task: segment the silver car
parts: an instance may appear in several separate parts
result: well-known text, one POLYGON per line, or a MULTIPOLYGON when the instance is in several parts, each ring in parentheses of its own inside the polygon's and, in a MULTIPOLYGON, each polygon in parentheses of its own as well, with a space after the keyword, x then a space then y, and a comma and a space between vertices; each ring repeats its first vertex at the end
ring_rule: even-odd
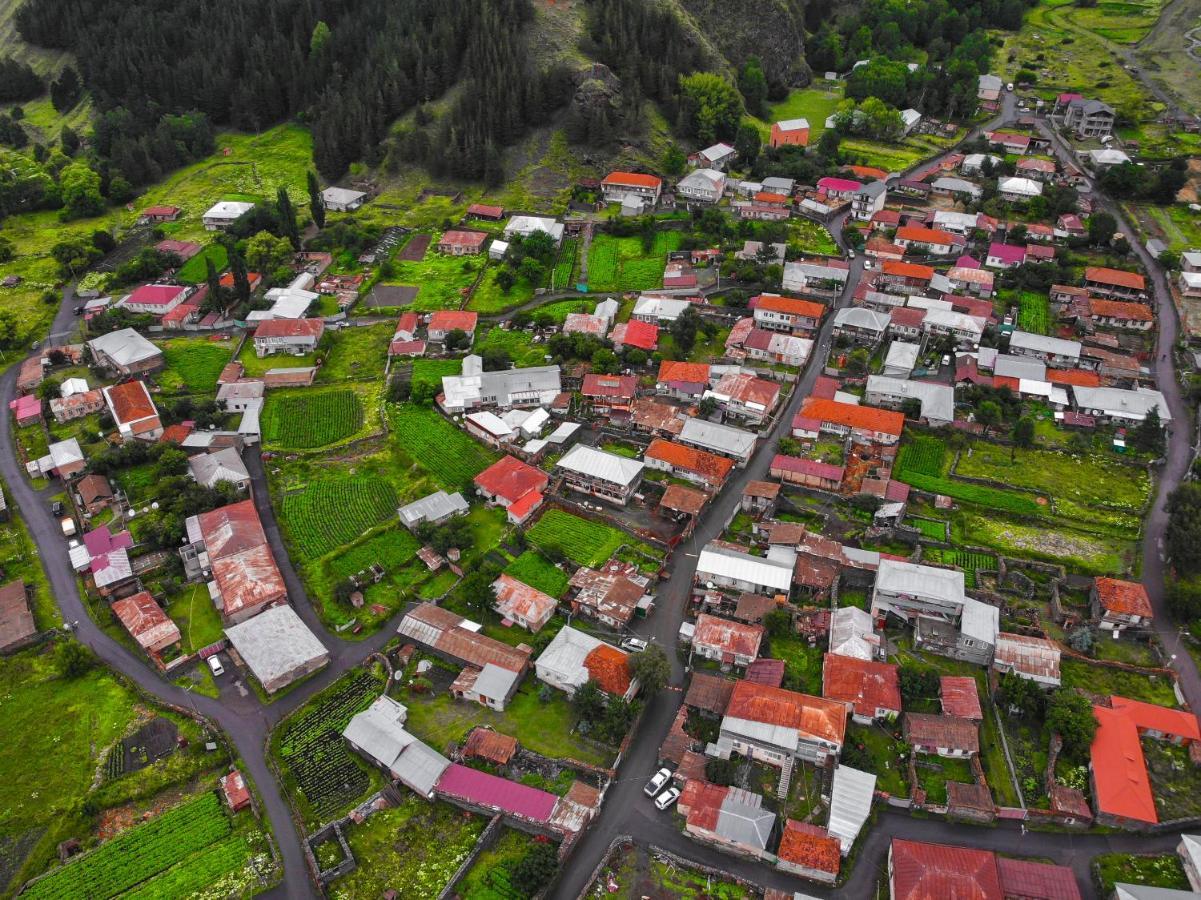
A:
POLYGON ((671 779, 671 771, 666 768, 661 768, 644 788, 644 793, 650 797, 654 797, 664 786, 671 779))

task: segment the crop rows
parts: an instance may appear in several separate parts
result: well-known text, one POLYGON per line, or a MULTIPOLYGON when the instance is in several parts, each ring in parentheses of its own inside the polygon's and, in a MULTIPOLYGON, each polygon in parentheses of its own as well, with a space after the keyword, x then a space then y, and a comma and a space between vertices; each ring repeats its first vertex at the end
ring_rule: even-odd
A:
POLYGON ((1047 296, 1034 292, 1027 291, 1022 293, 1019 299, 1018 326, 1023 330, 1032 333, 1045 335, 1049 333, 1049 301, 1047 296))
POLYGON ((904 473, 914 473, 932 476, 942 476, 946 452, 945 443, 939 438, 927 436, 918 436, 902 446, 898 461, 898 471, 904 473))
POLYGON ((225 837, 231 830, 230 820, 221 807, 215 792, 209 792, 194 800, 179 806, 144 824, 129 830, 104 844, 97 850, 66 865, 31 886, 22 896, 36 900, 40 898, 102 900, 113 897, 173 866, 193 853, 225 837))
POLYGON ((352 436, 364 426, 364 408, 355 391, 344 389, 290 394, 276 394, 270 397, 263 411, 262 429, 264 441, 268 444, 291 449, 307 449, 325 446, 352 436))
POLYGON ((394 437, 406 455, 432 474, 447 488, 459 489, 469 487, 471 480, 496 459, 493 453, 432 410, 409 404, 394 407, 391 413, 394 437))
POLYGON ((981 570, 994 570, 996 566, 996 558, 988 554, 974 551, 955 549, 939 549, 927 550, 923 555, 926 560, 947 565, 954 565, 965 573, 965 583, 968 588, 976 588, 976 571, 981 570))
POLYGON ((898 476, 899 479, 920 490, 944 495, 963 502, 1000 511, 1024 515, 1038 515, 1044 510, 1035 500, 1028 496, 946 478, 931 476, 904 469, 898 476))
POLYGON ((229 873, 243 869, 252 853, 243 835, 232 835, 149 880, 123 896, 121 900, 172 900, 176 898, 192 896, 210 887, 229 873))
POLYGON ((408 531, 398 527, 378 534, 331 559, 327 568, 335 579, 346 578, 368 568, 373 564, 378 564, 390 573, 402 567, 414 559, 420 544, 408 531))
POLYGON ((914 518, 912 517, 906 520, 905 524, 917 529, 922 535, 932 539, 942 541, 946 540, 946 523, 942 521, 922 518, 914 518))
POLYGON ((374 476, 358 475, 338 477, 320 478, 311 482, 301 491, 285 495, 281 508, 281 520, 290 538, 306 559, 317 558, 355 540, 365 531, 395 515, 397 499, 393 485, 374 476))
POLYGON ((323 698, 317 705, 303 710, 286 724, 280 740, 280 754, 295 778, 298 787, 313 810, 321 817, 334 813, 359 796, 369 787, 369 779, 354 759, 340 734, 353 716, 371 704, 380 691, 381 686, 376 678, 367 672, 358 672, 344 678, 337 689, 323 698))
POLYGON ((628 540, 622 532, 607 526, 585 520, 557 509, 551 509, 545 513, 527 533, 527 537, 533 545, 541 549, 556 548, 579 565, 594 567, 601 565, 610 559, 619 547, 628 540))

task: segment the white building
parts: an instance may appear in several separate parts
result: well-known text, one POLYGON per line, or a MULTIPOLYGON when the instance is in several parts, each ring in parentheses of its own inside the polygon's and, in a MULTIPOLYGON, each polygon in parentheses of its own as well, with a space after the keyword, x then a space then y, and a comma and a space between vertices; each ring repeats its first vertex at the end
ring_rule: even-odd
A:
POLYGON ((726 174, 718 170, 705 168, 695 170, 680 180, 676 187, 677 197, 691 202, 715 203, 720 200, 724 193, 726 185, 726 174))
POLYGON ((954 388, 947 384, 923 381, 914 381, 881 375, 869 375, 864 400, 868 405, 900 408, 907 400, 918 400, 921 406, 920 417, 927 420, 931 426, 936 427, 949 424, 954 421, 954 388))
POLYGON ((767 557, 755 556, 749 553, 716 544, 710 543, 699 554, 696 572, 696 581, 743 592, 756 593, 768 595, 782 594, 788 596, 791 591, 796 555, 793 549, 779 546, 772 547, 767 557))
POLYGON ((213 205, 202 217, 202 221, 206 230, 214 231, 228 228, 243 215, 254 208, 255 203, 231 201, 222 201, 213 205))
POLYGON ((551 218, 527 216, 513 216, 506 225, 503 233, 506 240, 510 240, 515 236, 527 237, 540 231, 549 235, 553 240, 556 246, 561 243, 564 232, 564 225, 551 218))
POLYGON ((338 187, 331 187, 324 190, 321 195, 323 205, 326 210, 337 212, 347 212, 355 210, 362 206, 366 198, 367 193, 338 187))
POLYGON ((270 608, 241 623, 227 627, 226 634, 234 648, 267 693, 274 693, 296 680, 320 669, 330 660, 328 651, 292 608, 286 604, 270 608))
POLYGON ((1042 195, 1043 184, 1029 178, 1019 177, 1006 177, 998 180, 998 190, 1003 199, 1015 202, 1026 201, 1042 195))
MULTIPOLYGON (((615 654, 628 659, 628 654, 590 635, 569 626, 563 626, 535 662, 535 672, 539 680, 570 695, 589 681, 594 679, 604 689, 606 684, 597 675, 601 673, 602 664, 598 663, 599 657, 603 656, 605 666, 615 654)), ((628 686, 620 699, 629 700, 637 693, 638 684, 636 679, 629 678, 628 686)))
POLYGON ((1141 422, 1155 408, 1162 423, 1171 422, 1171 414, 1163 395, 1157 390, 1139 387, 1133 390, 1109 387, 1090 387, 1072 386, 1075 403, 1080 412, 1107 420, 1129 425, 1141 422))

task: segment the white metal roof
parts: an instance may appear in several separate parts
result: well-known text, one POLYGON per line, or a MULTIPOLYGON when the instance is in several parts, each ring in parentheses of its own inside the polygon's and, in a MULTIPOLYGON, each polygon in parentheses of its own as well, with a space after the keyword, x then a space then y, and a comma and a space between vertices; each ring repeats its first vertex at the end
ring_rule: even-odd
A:
POLYGON ((539 672, 545 670, 553 674, 557 680, 577 687, 586 683, 591 677, 583 662, 592 651, 603 643, 599 639, 569 626, 563 626, 535 661, 536 668, 539 672))
POLYGON ((873 659, 878 641, 870 639, 875 637, 872 616, 867 611, 854 607, 840 607, 832 612, 829 636, 829 652, 835 654, 867 661, 873 659))
POLYGON ((515 398, 522 401, 529 400, 541 405, 549 404, 561 392, 560 367, 556 366, 531 367, 456 376, 444 376, 442 380, 445 408, 449 410, 459 410, 478 404, 485 397, 494 397, 496 405, 504 407, 512 406, 515 398))
POLYGON ((1132 390, 1109 387, 1090 387, 1072 386, 1075 402, 1082 410, 1097 411, 1104 415, 1128 420, 1141 421, 1152 408, 1156 408, 1162 422, 1171 422, 1171 415, 1163 395, 1159 391, 1142 387, 1132 390))
POLYGON ((666 321, 675 321, 688 308, 692 305, 690 301, 686 299, 648 295, 643 295, 637 300, 632 315, 636 317, 651 317, 666 321))
POLYGON ((407 527, 419 522, 438 520, 450 515, 463 514, 469 511, 469 505, 460 492, 449 494, 440 490, 399 508, 398 514, 402 522, 407 527))
POLYGON ((997 607, 973 599, 965 596, 960 627, 961 632, 968 637, 995 646, 999 629, 999 611, 997 607))
POLYGON ((1008 193, 1031 197, 1040 196, 1042 192, 1042 184, 1032 179, 1021 177, 1009 177, 998 180, 998 188, 1001 193, 1008 193))
POLYGON ((792 131, 802 129, 807 129, 810 127, 806 118, 793 118, 795 119, 782 120, 776 123, 777 127, 783 131, 792 131))
POLYGON ((843 307, 836 312, 834 322, 835 327, 851 327, 871 330, 877 332, 884 332, 890 324, 890 316, 885 313, 859 306, 843 307))
POLYGON ((726 715, 722 720, 721 731, 749 739, 753 741, 787 749, 791 752, 796 750, 799 743, 798 728, 750 720, 726 715))
POLYGON ((890 344, 885 361, 885 368, 896 367, 911 371, 916 364, 920 350, 920 346, 914 343, 901 341, 894 341, 890 344))
POLYGON ((870 815, 876 782, 876 775, 840 764, 834 770, 828 832, 840 840, 842 855, 847 855, 860 831, 870 815))
POLYGON ((1030 333, 1019 330, 1011 332, 1009 349, 1023 349, 1077 359, 1081 353, 1081 344, 1076 341, 1030 333))
POLYGON ((490 411, 481 411, 467 415, 467 420, 498 439, 504 439, 510 437, 513 433, 513 429, 500 417, 490 411))
POLYGON ((83 460, 84 456, 78 440, 74 437, 48 445, 48 455, 52 461, 53 466, 57 468, 83 460))
POLYGON ((869 375, 866 387, 867 395, 879 394, 894 399, 918 399, 921 405, 921 416, 932 421, 950 422, 954 420, 954 388, 945 384, 923 381, 915 381, 880 375, 869 375))
POLYGON ((267 610, 243 622, 226 628, 226 635, 259 681, 265 686, 303 665, 309 664, 323 657, 328 658, 328 651, 317 637, 305 624, 290 606, 282 605, 267 610))
POLYGON ((236 219, 255 207, 255 203, 234 201, 220 201, 208 209, 203 215, 203 219, 213 218, 218 219, 236 219))
POLYGON ((120 366, 127 366, 161 355, 160 349, 131 328, 124 328, 98 337, 88 341, 88 346, 95 352, 102 353, 120 366))
POLYGON ((678 439, 682 442, 742 458, 748 457, 756 444, 757 434, 741 429, 693 417, 686 417, 678 439))
POLYGON ((793 565, 754 556, 750 554, 711 544, 706 546, 698 556, 697 574, 703 578, 708 574, 766 587, 786 594, 792 589, 793 565))
POLYGON ((325 203, 348 204, 360 200, 366 196, 365 192, 337 187, 329 187, 322 192, 322 198, 325 203))
POLYGON ((715 169, 702 168, 693 171, 679 181, 678 188, 687 188, 691 189, 706 188, 721 191, 724 187, 727 177, 725 173, 715 169))
POLYGON ((875 590, 895 594, 926 598, 961 607, 965 600, 965 584, 963 571, 936 568, 897 560, 881 558, 877 572, 875 590))
POLYGON ((644 467, 643 462, 600 450, 594 447, 581 444, 576 444, 555 465, 564 469, 626 487, 640 475, 644 467))
POLYGON ((1039 360, 1028 357, 997 353, 993 365, 994 375, 1041 381, 1046 378, 1046 365, 1039 360))
POLYGON ((526 216, 512 216, 504 229, 504 236, 509 239, 514 235, 528 236, 539 231, 546 233, 557 243, 562 239, 564 231, 564 225, 551 218, 526 216))

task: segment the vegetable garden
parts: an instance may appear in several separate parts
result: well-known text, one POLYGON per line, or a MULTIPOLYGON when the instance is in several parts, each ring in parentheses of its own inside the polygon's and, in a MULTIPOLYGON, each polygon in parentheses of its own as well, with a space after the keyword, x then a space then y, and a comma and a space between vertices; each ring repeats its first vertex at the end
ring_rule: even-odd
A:
POLYGON ((944 467, 947 449, 945 443, 938 437, 920 435, 914 437, 902 446, 897 463, 898 475, 910 473, 922 474, 930 476, 941 476, 944 472, 944 467))
MULTIPOLYGON (((232 829, 231 820, 222 808, 215 792, 208 792, 116 837, 101 845, 98 849, 67 864, 30 886, 22 895, 31 898, 78 898, 82 900, 94 900, 114 897, 186 860, 189 856, 224 839, 232 829)), ((202 864, 207 868, 219 861, 241 867, 245 862, 245 855, 235 861, 223 855, 202 864)), ((186 880, 190 873, 182 869, 175 877, 186 880)), ((143 896, 167 896, 157 890, 143 896)), ((200 867, 203 856, 194 860, 200 867)))
POLYGON ((341 734, 350 719, 373 702, 383 688, 380 681, 368 671, 362 670, 344 676, 298 712, 284 722, 278 732, 276 751, 312 813, 309 819, 327 820, 368 791, 372 783, 369 775, 353 756, 341 734))
POLYGON ((1018 324, 1020 329, 1035 334, 1048 334, 1050 325, 1049 300, 1047 295, 1031 291, 1023 291, 1019 298, 1018 324))
POLYGON ((608 526, 586 520, 557 509, 549 509, 527 533, 527 537, 534 546, 545 552, 549 548, 555 548, 579 565, 597 567, 608 561, 621 545, 630 541, 624 533, 608 526))
POLYGON ((390 519, 395 513, 397 498, 395 490, 389 482, 369 475, 350 475, 314 479, 303 490, 284 495, 279 517, 291 541, 306 559, 316 558, 353 541, 370 528, 390 519))
POLYGON ((509 564, 504 573, 555 598, 561 597, 568 587, 568 575, 536 551, 527 550, 509 564))
POLYGON ((591 243, 588 255, 588 286, 591 291, 650 290, 662 287, 662 278, 668 252, 678 249, 682 242, 682 233, 678 231, 656 231, 650 251, 644 251, 641 236, 618 237, 598 233, 591 243))
POLYGON ((291 449, 309 449, 327 446, 352 436, 363 427, 365 418, 363 405, 358 395, 350 389, 320 391, 306 390, 295 393, 278 392, 270 395, 263 409, 262 424, 263 441, 268 445, 291 449))
MULTIPOLYGON (((1006 491, 956 480, 945 475, 947 451, 945 443, 937 437, 922 435, 914 438, 901 447, 895 472, 898 479, 916 488, 937 494, 942 494, 964 502, 1024 515, 1040 515, 1045 509, 1033 496, 1006 491)), ((979 442, 976 447, 990 446, 979 442)))
POLYGON ((976 570, 995 570, 997 566, 996 558, 990 554, 956 548, 948 549, 928 548, 923 551, 923 560, 929 562, 955 566, 964 572, 966 585, 969 589, 976 587, 976 570))
POLYGON ((459 489, 469 486, 472 479, 496 459, 496 455, 433 410, 410 404, 389 407, 389 412, 392 424, 392 435, 405 454, 436 477, 445 487, 459 489))

